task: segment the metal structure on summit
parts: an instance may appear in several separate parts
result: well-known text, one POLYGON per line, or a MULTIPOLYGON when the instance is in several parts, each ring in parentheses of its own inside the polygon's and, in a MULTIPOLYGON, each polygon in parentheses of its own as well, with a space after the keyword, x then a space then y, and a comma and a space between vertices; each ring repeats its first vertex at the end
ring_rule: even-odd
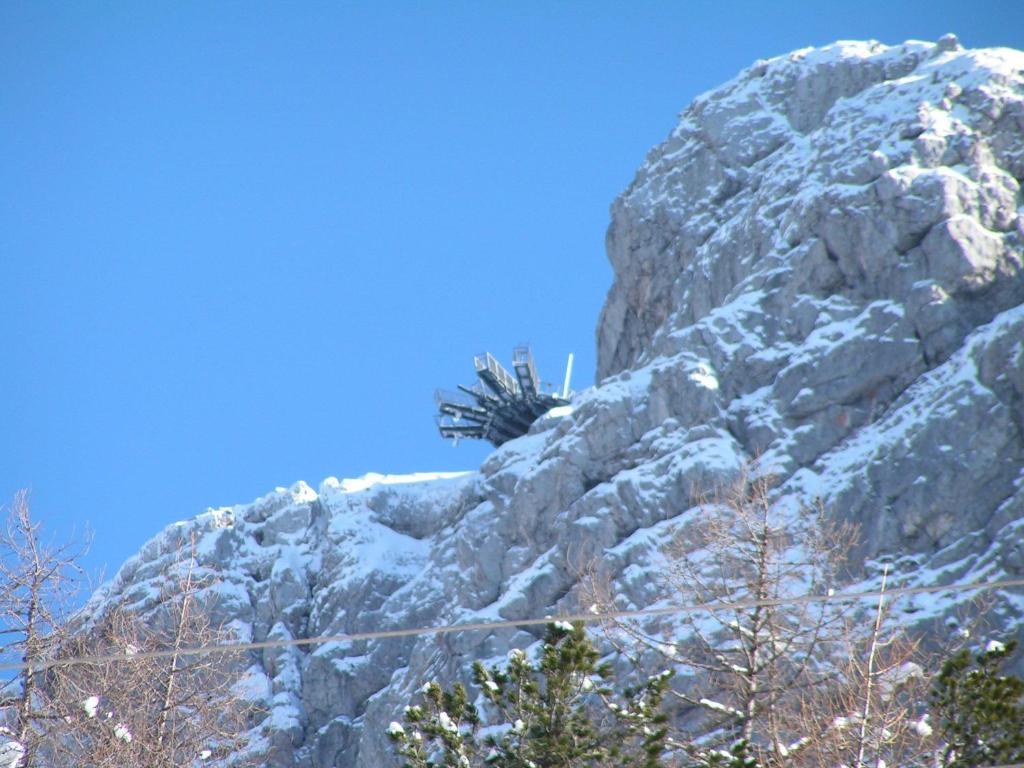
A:
POLYGON ((568 405, 570 400, 569 386, 574 355, 569 355, 562 392, 544 392, 539 380, 530 347, 523 344, 513 350, 513 374, 508 371, 489 353, 474 356, 474 365, 479 382, 471 387, 458 385, 458 392, 438 390, 435 395, 439 413, 436 419, 440 434, 457 442, 461 438, 485 439, 497 446, 526 433, 534 422, 552 408, 568 405))

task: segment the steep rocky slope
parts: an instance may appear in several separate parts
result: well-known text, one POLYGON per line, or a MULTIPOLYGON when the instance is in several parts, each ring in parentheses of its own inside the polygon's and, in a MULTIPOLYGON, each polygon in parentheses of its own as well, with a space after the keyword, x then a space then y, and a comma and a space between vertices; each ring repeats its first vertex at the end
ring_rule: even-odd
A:
MULTIPOLYGON (((211 610, 255 640, 537 615, 575 607, 578 568, 596 557, 607 567, 624 602, 643 606, 655 598, 648 566, 699 490, 727 478, 755 454, 782 477, 781 497, 822 497, 832 515, 859 523, 863 537, 855 555, 868 585, 878 557, 892 559, 899 583, 914 584, 1024 574, 1024 207, 1024 53, 1007 50, 963 50, 954 38, 893 46, 849 41, 756 63, 731 82, 693 101, 668 139, 653 150, 613 209, 607 249, 616 274, 598 327, 599 385, 578 395, 571 414, 543 420, 529 434, 497 449, 474 474, 326 480, 317 491, 301 483, 245 505, 211 511, 158 535, 94 596, 93 610, 114 599, 150 609, 177 543, 198 532, 200 562, 220 579, 206 591, 211 610)), ((425 677, 453 677, 474 657, 491 657, 534 640, 526 631, 501 631, 263 651, 250 674, 270 708, 261 743, 273 766, 376 766, 389 764, 382 729, 425 677)), ((1008 628, 1024 618, 1024 595, 1005 593, 991 615, 1008 628)), ((907 607, 916 622, 941 615, 965 595, 946 595, 907 607)))

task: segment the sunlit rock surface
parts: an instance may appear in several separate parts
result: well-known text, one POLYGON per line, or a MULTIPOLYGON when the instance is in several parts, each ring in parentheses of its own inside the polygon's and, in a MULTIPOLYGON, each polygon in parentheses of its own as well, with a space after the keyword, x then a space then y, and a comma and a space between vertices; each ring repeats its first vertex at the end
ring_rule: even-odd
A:
MULTIPOLYGON (((578 395, 571 411, 537 422, 530 434, 501 446, 472 474, 368 477, 281 489, 251 504, 216 510, 171 528, 147 544, 94 598, 93 609, 122 598, 145 610, 159 598, 153 583, 194 531, 203 568, 220 580, 206 590, 207 605, 244 637, 258 640, 537 616, 577 608, 579 571, 597 559, 608 572, 622 603, 643 607, 656 597, 651 562, 701 491, 726 480, 753 456, 782 477, 781 497, 822 499, 833 516, 860 524, 855 562, 867 587, 885 557, 898 584, 930 584, 1024 574, 1024 273, 1022 269, 1024 152, 1024 53, 1005 49, 965 50, 950 36, 936 43, 844 42, 756 63, 733 81, 693 101, 668 139, 653 150, 613 209, 607 249, 616 275, 598 325, 599 385, 578 395)), ((272 766, 367 768, 391 764, 384 728, 426 678, 455 679, 473 658, 492 658, 534 641, 526 632, 505 630, 267 651, 254 658, 249 681, 270 710, 255 744, 272 766)), ((907 602, 905 620, 929 625, 969 596, 946 594, 907 602)), ((1006 630, 1022 623, 1024 597, 1003 592, 990 615, 1006 630)))

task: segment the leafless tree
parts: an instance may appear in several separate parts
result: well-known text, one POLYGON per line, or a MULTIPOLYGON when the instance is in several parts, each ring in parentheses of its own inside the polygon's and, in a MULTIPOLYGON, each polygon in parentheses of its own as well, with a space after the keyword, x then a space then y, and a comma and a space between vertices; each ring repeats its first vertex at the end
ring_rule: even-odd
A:
POLYGON ((882 765, 922 764, 934 746, 925 706, 929 679, 927 669, 936 664, 921 647, 919 641, 889 619, 890 603, 886 594, 887 569, 882 576, 881 591, 867 632, 850 627, 840 642, 843 650, 837 663, 835 675, 818 688, 799 698, 795 721, 803 736, 790 764, 803 768, 832 768, 837 765, 866 768, 882 765))
POLYGON ((0 612, 6 657, 25 666, 5 688, 6 696, 0 704, 8 738, 2 747, 12 754, 11 768, 52 768, 69 765, 78 768, 166 768, 196 765, 247 765, 241 755, 254 712, 250 703, 238 686, 248 660, 242 653, 192 654, 190 648, 228 644, 236 639, 229 628, 212 625, 207 601, 211 584, 197 573, 194 549, 180 549, 155 606, 143 614, 118 606, 107 606, 101 616, 76 615, 69 623, 66 609, 79 573, 75 553, 66 547, 44 547, 39 526, 30 516, 26 493, 16 495, 6 529, 0 536, 0 612), (111 657, 115 659, 68 663, 85 658, 111 657))
POLYGON ((23 490, 16 493, 0 534, 0 656, 3 662, 26 665, 4 687, 0 706, 8 733, 23 752, 22 763, 27 766, 35 761, 37 724, 53 721, 58 715, 34 665, 45 659, 62 640, 69 606, 74 597, 82 573, 77 561, 82 552, 68 545, 54 545, 43 540, 40 523, 31 518, 28 492, 23 490))
POLYGON ((848 628, 843 605, 828 601, 806 601, 801 597, 827 595, 841 584, 843 561, 854 532, 849 527, 830 524, 819 503, 783 510, 772 498, 772 478, 751 467, 731 484, 699 502, 699 510, 666 548, 662 588, 665 599, 679 605, 706 605, 703 610, 681 614, 682 625, 658 628, 633 622, 615 622, 608 627, 610 638, 619 640, 621 650, 637 658, 654 655, 690 674, 681 677, 691 681, 673 690, 681 709, 681 720, 691 725, 675 742, 698 757, 741 738, 762 766, 787 765, 789 753, 801 747, 795 716, 807 696, 836 677, 840 642, 848 628))
POLYGON ((49 751, 82 768, 175 768, 192 765, 244 765, 241 755, 254 709, 237 686, 248 658, 242 652, 202 654, 188 652, 194 648, 228 644, 238 640, 228 628, 212 625, 203 602, 208 584, 197 577, 193 552, 179 553, 175 577, 167 583, 159 608, 144 616, 122 609, 110 609, 91 630, 72 639, 60 651, 68 657, 118 655, 118 660, 53 667, 48 680, 54 699, 60 703, 66 727, 49 739, 49 751), (166 654, 156 657, 148 655, 156 650, 166 654))

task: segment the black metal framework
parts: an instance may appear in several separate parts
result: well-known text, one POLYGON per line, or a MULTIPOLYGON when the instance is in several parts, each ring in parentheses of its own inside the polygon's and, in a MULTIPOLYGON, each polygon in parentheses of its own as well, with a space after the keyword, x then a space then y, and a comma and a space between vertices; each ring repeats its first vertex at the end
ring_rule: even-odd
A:
POLYGON ((485 439, 496 446, 527 433, 532 423, 552 408, 569 404, 568 393, 543 393, 529 345, 515 347, 513 354, 513 376, 489 353, 474 356, 474 365, 479 382, 471 387, 458 385, 458 392, 439 390, 434 394, 439 411, 436 421, 442 437, 457 440, 463 438, 485 439))

